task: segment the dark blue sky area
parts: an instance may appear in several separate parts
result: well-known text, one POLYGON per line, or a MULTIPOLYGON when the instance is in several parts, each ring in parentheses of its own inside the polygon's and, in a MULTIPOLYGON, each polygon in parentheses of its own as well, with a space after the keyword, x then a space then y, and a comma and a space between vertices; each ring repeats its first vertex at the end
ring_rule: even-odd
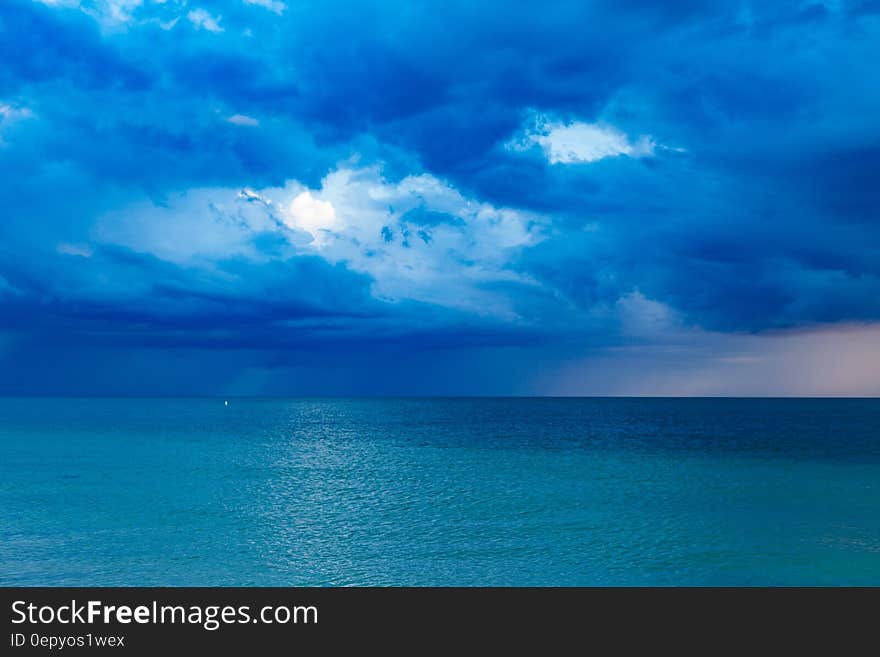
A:
POLYGON ((267 0, 6 0, 0 17, 0 394, 880 394, 880 159, 880 5, 875 2, 355 2, 267 0))

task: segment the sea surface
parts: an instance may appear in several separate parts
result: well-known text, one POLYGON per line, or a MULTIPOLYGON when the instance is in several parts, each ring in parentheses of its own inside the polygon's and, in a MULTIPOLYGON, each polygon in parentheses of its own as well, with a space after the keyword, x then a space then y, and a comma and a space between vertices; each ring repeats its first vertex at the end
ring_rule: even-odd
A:
POLYGON ((880 400, 631 399, 237 399, 137 399, 6 399, 0 399, 0 585, 880 585, 880 400))

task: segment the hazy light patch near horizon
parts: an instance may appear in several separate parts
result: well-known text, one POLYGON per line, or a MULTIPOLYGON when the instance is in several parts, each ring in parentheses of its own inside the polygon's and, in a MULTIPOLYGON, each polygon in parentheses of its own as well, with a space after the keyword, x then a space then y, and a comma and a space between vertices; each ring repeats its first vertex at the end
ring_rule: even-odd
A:
POLYGON ((535 386, 536 394, 562 395, 703 396, 822 396, 843 397, 880 396, 880 324, 852 325, 754 335, 732 335, 696 331, 683 334, 669 343, 618 347, 564 366, 540 377, 535 386))

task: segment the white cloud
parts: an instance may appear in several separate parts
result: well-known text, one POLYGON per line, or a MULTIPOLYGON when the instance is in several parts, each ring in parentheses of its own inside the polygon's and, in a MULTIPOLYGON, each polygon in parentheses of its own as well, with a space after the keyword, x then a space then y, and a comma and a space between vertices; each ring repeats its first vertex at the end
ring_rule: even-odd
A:
POLYGON ((501 282, 534 284, 509 266, 515 251, 535 245, 543 239, 544 221, 540 217, 509 208, 500 208, 465 197, 448 183, 428 174, 409 176, 397 182, 386 181, 377 167, 361 168, 342 167, 324 177, 320 189, 299 191, 286 207, 285 222, 305 230, 316 237, 310 247, 331 262, 345 262, 351 269, 369 274, 375 279, 374 294, 390 300, 413 299, 495 314, 512 314, 502 296, 487 291, 488 284, 501 282))
POLYGON ((189 12, 187 15, 188 20, 198 29, 203 29, 215 33, 222 32, 223 28, 219 24, 221 17, 213 17, 208 12, 201 8, 197 8, 189 12))
POLYGON ((655 300, 650 299, 643 295, 638 289, 621 297, 615 304, 615 309, 620 322, 621 331, 625 335, 637 337, 652 337, 682 328, 681 323, 675 312, 668 306, 655 300))
POLYGON ((61 254, 81 257, 90 258, 93 254, 93 250, 88 244, 76 243, 59 243, 56 248, 57 252, 61 254))
POLYGON ((25 107, 16 107, 9 104, 0 102, 0 126, 11 124, 15 121, 33 116, 33 112, 29 109, 25 107))
POLYGON ((505 144, 509 150, 524 151, 538 144, 550 164, 592 163, 610 157, 625 156, 634 158, 649 157, 654 155, 656 144, 650 136, 642 136, 633 141, 624 133, 613 126, 607 124, 578 122, 566 123, 558 121, 552 121, 543 116, 537 116, 531 126, 525 128, 521 134, 505 144))
POLYGON ((283 224, 272 201, 251 190, 236 191, 224 188, 202 188, 176 194, 160 202, 145 201, 125 207, 101 217, 94 227, 92 237, 95 242, 125 246, 137 252, 148 253, 164 260, 183 265, 212 267, 216 261, 232 257, 239 257, 259 261, 270 260, 253 242, 258 235, 282 232, 282 244, 289 245, 277 252, 276 257, 291 257, 295 245, 307 243, 310 238, 306 233, 296 235, 283 224))
POLYGON ((143 4, 142 0, 105 0, 99 4, 100 8, 100 16, 103 20, 115 23, 125 23, 131 20, 134 10, 143 4))
POLYGON ((472 200, 441 179, 425 174, 409 176, 395 182, 386 180, 378 167, 343 166, 326 175, 316 190, 293 180, 281 187, 262 189, 195 189, 158 203, 146 202, 123 208, 101 219, 93 232, 93 241, 120 245, 180 264, 216 269, 221 260, 238 257, 258 261, 312 254, 372 277, 374 295, 390 301, 417 300, 512 319, 517 317, 510 295, 499 289, 508 284, 538 285, 511 266, 519 252, 544 240, 548 224, 541 216, 472 200), (271 250, 262 247, 268 237, 271 250))
POLYGON ((35 0, 35 2, 49 6, 56 7, 80 7, 80 0, 35 0))
POLYGON ((235 114, 225 119, 230 123, 240 126, 251 127, 255 127, 259 125, 259 120, 250 116, 241 114, 235 114))
POLYGON ((91 16, 104 26, 112 27, 128 23, 132 20, 134 11, 144 4, 143 0, 94 0, 90 2, 83 2, 79 0, 35 0, 48 6, 68 8, 78 8, 85 13, 91 16))
POLYGON ((0 102, 0 146, 4 145, 3 133, 11 126, 19 121, 30 118, 34 116, 33 112, 29 108, 23 107, 16 107, 10 104, 0 102))
POLYGON ((263 7, 278 14, 282 14, 286 8, 286 4, 278 0, 243 0, 247 4, 263 7))
POLYGON ((158 25, 161 29, 167 31, 172 29, 176 26, 179 21, 180 17, 177 16, 173 18, 165 21, 163 21, 155 18, 144 21, 147 23, 154 23, 158 25))

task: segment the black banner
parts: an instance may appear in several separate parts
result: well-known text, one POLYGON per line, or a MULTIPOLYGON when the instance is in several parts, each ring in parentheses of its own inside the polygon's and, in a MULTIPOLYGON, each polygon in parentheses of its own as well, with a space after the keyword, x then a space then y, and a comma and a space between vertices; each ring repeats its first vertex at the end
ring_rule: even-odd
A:
POLYGON ((325 653, 353 647, 456 650, 514 648, 543 654, 612 645, 615 651, 681 648, 790 649, 795 642, 837 651, 847 642, 875 639, 877 589, 609 589, 365 588, 339 589, 291 588, 2 588, 4 629, 2 654, 202 654, 214 650, 256 654, 305 650, 325 653))

